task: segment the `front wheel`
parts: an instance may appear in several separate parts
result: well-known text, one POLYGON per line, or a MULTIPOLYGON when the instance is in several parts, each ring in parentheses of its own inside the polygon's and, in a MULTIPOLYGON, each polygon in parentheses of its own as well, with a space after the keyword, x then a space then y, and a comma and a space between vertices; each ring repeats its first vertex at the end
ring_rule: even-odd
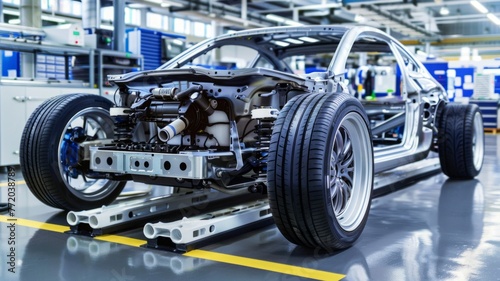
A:
POLYGON ((373 149, 368 119, 362 106, 358 100, 348 95, 341 94, 319 95, 300 95, 288 102, 280 113, 273 130, 270 148, 268 167, 269 200, 273 216, 277 226, 284 236, 293 243, 314 248, 322 248, 329 251, 341 249, 351 246, 361 234, 367 220, 370 206, 374 174, 373 167, 373 149))
POLYGON ((20 148, 20 158, 21 168, 27 185, 33 194, 41 201, 47 205, 57 208, 68 210, 83 210, 95 208, 111 203, 119 194, 126 183, 100 179, 93 179, 89 177, 89 161, 84 159, 82 142, 95 141, 113 138, 113 121, 109 115, 111 102, 100 96, 85 94, 71 94, 52 98, 44 102, 36 109, 27 121, 22 137, 20 148))

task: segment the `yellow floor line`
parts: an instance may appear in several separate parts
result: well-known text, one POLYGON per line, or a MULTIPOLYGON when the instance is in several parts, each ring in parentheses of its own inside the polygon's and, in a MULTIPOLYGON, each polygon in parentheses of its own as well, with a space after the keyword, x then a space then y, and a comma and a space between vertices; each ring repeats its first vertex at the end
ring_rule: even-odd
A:
POLYGON ((0 215, 0 222, 8 223, 15 222, 16 224, 17 225, 40 229, 54 232, 63 233, 70 230, 71 229, 67 226, 63 226, 55 224, 24 219, 0 215))
MULTIPOLYGON (((247 267, 301 277, 318 280, 341 280, 346 276, 341 274, 285 264, 238 256, 201 250, 193 250, 184 254, 184 256, 209 260, 246 267, 247 267)), ((14 218, 0 214, 0 222, 7 223, 15 222, 18 225, 55 232, 63 233, 71 229, 66 226, 18 218, 14 218)), ((146 244, 145 240, 116 235, 103 235, 93 238, 97 240, 109 242, 136 247, 146 244)))
POLYGON ((104 235, 100 236, 94 237, 94 239, 102 241, 111 242, 135 247, 139 247, 147 243, 147 241, 139 239, 122 236, 116 235, 104 235))
MULTIPOLYGON (((23 180, 16 180, 15 183, 16 186, 21 185, 23 185, 27 183, 23 180)), ((1 184, 0 182, 0 187, 6 187, 8 186, 8 182, 2 182, 1 184)))
POLYGON ((205 259, 225 263, 247 267, 269 271, 301 277, 319 280, 340 280, 345 277, 345 275, 329 272, 285 264, 266 261, 257 259, 249 258, 226 254, 201 250, 192 250, 192 251, 185 253, 184 256, 205 259))

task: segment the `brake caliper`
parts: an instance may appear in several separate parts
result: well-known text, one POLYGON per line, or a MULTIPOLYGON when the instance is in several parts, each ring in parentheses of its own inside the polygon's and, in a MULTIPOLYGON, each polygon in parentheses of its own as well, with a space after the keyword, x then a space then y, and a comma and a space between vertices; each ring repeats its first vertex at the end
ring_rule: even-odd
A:
POLYGON ((64 171, 66 175, 72 178, 77 178, 81 171, 77 169, 79 162, 79 143, 84 141, 86 137, 84 129, 81 127, 75 127, 67 130, 64 136, 61 147, 60 154, 61 163, 64 171))

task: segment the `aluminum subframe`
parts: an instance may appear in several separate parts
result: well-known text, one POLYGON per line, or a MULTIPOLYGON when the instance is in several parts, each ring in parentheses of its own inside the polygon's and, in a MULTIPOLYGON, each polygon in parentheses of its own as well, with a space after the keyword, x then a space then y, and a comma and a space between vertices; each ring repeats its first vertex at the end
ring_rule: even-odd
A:
POLYGON ((98 172, 106 172, 167 177, 175 178, 206 179, 210 170, 208 167, 208 156, 204 154, 188 153, 173 154, 149 152, 134 152, 107 150, 101 150, 95 147, 91 147, 90 150, 91 157, 90 166, 91 169, 98 172))

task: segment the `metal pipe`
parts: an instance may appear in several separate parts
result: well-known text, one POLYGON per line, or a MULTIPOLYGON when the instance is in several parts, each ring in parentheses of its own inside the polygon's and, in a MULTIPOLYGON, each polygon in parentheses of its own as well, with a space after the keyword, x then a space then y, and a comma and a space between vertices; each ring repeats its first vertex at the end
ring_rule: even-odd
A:
POLYGON ((163 142, 167 142, 168 141, 178 134, 182 132, 183 130, 189 126, 189 122, 186 118, 182 117, 180 117, 175 120, 163 128, 159 130, 158 134, 158 138, 163 142))

